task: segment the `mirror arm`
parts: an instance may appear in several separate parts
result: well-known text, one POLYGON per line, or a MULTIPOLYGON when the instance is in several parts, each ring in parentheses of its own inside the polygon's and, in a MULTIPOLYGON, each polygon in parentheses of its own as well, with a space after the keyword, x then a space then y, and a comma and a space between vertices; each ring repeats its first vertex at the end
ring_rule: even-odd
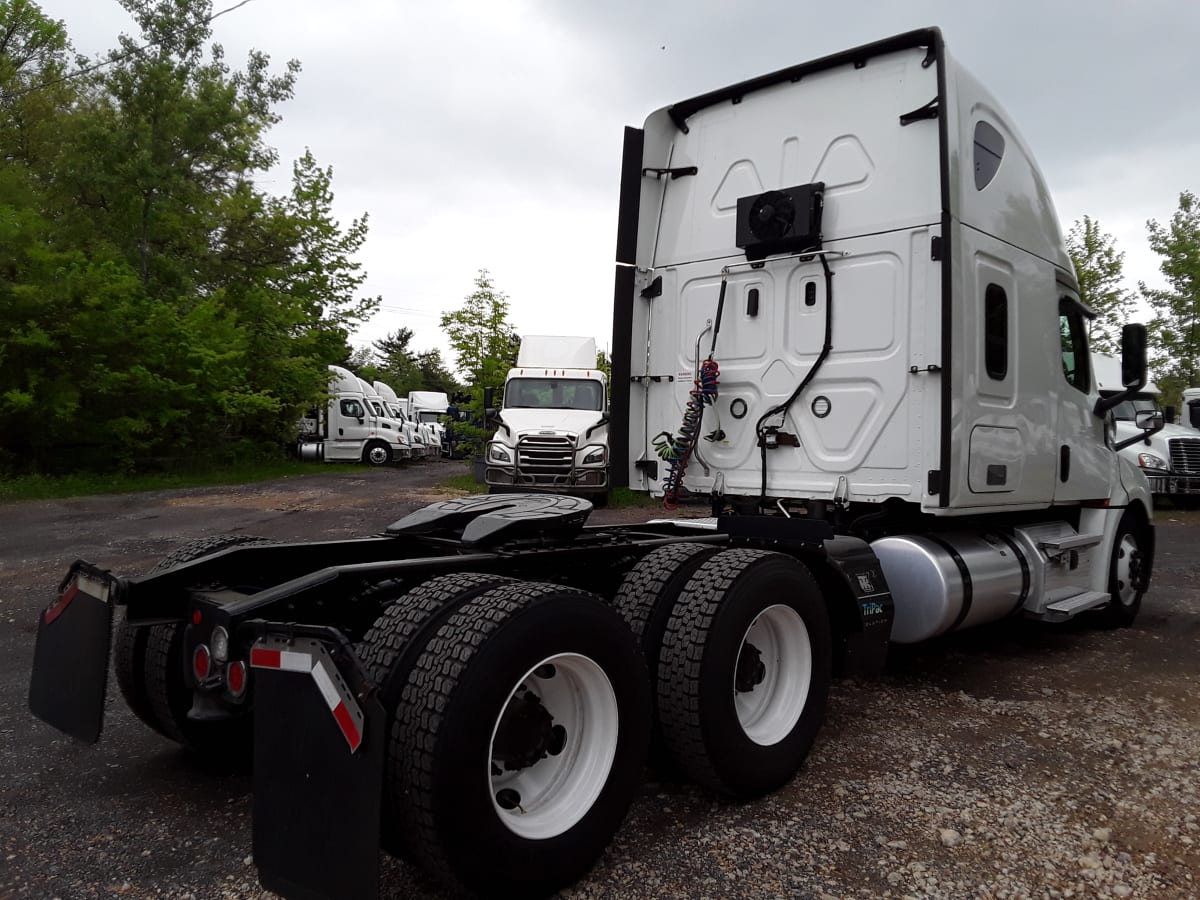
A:
POLYGON ((1114 452, 1118 452, 1123 449, 1141 441, 1145 441, 1149 445, 1149 438, 1163 429, 1166 423, 1163 421, 1155 427, 1148 429, 1143 429, 1141 433, 1130 437, 1118 442, 1114 443, 1113 448, 1114 452))
POLYGON ((1093 409, 1093 413, 1099 417, 1103 417, 1107 412, 1126 400, 1131 398, 1142 390, 1146 383, 1146 377, 1144 373, 1135 385, 1126 387, 1123 391, 1108 397, 1099 397, 1093 409))

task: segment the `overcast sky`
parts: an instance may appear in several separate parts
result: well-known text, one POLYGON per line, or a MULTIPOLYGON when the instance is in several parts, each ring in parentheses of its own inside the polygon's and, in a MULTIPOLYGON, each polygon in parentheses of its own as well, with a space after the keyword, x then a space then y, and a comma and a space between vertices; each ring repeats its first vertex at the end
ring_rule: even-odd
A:
MULTIPOLYGON (((333 166, 337 216, 345 224, 366 211, 371 231, 361 258, 369 274, 366 293, 383 295, 384 306, 353 340, 362 345, 404 325, 414 330, 416 348, 446 347, 437 318, 470 294, 477 269, 487 268, 511 302, 510 319, 520 333, 592 335, 608 346, 622 126, 640 125, 652 110, 707 90, 917 27, 940 25, 951 53, 987 84, 1029 142, 1045 173, 1065 232, 1076 219, 1091 214, 1124 252, 1128 286, 1163 283, 1146 239, 1146 219, 1170 220, 1182 190, 1200 191, 1200 122, 1195 91, 1200 80, 1200 4, 1175 0, 952 2, 753 2, 589 0, 436 0, 256 0, 214 22, 215 40, 225 45, 230 65, 241 66, 250 47, 269 53, 278 71, 290 57, 303 63, 294 99, 280 107, 284 119, 269 135, 282 164, 261 186, 278 194, 288 191, 291 162, 309 146, 321 164, 333 166)), ((76 50, 91 56, 115 45, 117 33, 136 30, 116 0, 40 0, 47 15, 64 20, 76 50)), ((217 12, 236 0, 215 0, 217 12)))

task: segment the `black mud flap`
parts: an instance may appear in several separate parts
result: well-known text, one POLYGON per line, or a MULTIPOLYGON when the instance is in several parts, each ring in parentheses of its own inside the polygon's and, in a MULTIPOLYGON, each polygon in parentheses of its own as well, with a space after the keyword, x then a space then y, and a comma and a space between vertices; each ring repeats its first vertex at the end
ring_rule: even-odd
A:
POLYGON ((97 742, 102 729, 109 660, 113 607, 113 579, 108 573, 82 561, 76 561, 61 584, 58 598, 41 613, 35 647, 29 697, 30 709, 34 715, 68 735, 90 743, 97 742))
POLYGON ((333 630, 290 627, 288 636, 269 632, 255 642, 251 651, 255 695, 254 754, 253 856, 262 886, 283 896, 300 900, 378 897, 380 818, 386 716, 346 639, 333 630), (296 631, 328 631, 328 638, 298 637, 296 631))

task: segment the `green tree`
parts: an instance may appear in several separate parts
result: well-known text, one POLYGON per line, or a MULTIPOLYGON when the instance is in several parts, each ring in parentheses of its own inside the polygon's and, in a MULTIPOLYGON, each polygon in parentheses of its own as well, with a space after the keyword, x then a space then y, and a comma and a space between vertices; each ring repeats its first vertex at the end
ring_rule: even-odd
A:
MULTIPOLYGON (((509 306, 507 296, 495 288, 486 269, 480 269, 475 280, 475 290, 466 298, 461 309, 441 315, 441 326, 449 340, 459 372, 466 380, 465 392, 470 394, 470 402, 459 407, 465 409, 470 423, 482 422, 484 418, 483 393, 485 387, 498 387, 503 385, 508 369, 515 365, 519 338, 507 319, 509 306)), ((487 430, 472 424, 464 423, 456 427, 456 432, 471 454, 477 453, 488 436, 487 430)))
POLYGON ((421 380, 416 361, 416 357, 410 346, 413 335, 412 329, 402 327, 373 343, 382 379, 397 392, 398 396, 405 397, 410 390, 418 389, 421 380))
POLYGON ((415 361, 420 378, 419 387, 414 389, 433 391, 445 393, 449 395, 456 393, 461 388, 458 382, 445 364, 438 348, 416 354, 415 361))
POLYGON ((1161 392, 1163 405, 1179 405, 1183 389, 1200 385, 1200 203, 1195 194, 1187 191, 1180 194, 1178 207, 1169 224, 1164 225, 1155 220, 1147 222, 1150 247, 1161 257, 1160 270, 1168 285, 1167 289, 1149 289, 1144 283, 1140 284, 1141 293, 1156 314, 1149 325, 1154 356, 1152 367, 1161 392))
POLYGON ((507 296, 495 288, 486 269, 481 269, 476 276, 474 292, 465 298, 463 306, 456 311, 443 313, 440 323, 449 340, 459 372, 481 399, 483 387, 502 385, 508 369, 514 366, 519 339, 508 319, 509 302, 507 296))
POLYGON ((265 141, 279 102, 291 96, 299 66, 293 60, 282 74, 271 74, 265 54, 251 53, 243 70, 231 71, 218 44, 206 49, 213 9, 209 0, 122 0, 142 32, 137 39, 124 34, 102 69, 65 75, 70 45, 61 24, 46 18, 30 0, 0 0, 0 380, 0 460, 33 468, 131 466, 152 459, 203 459, 241 442, 268 446, 288 436, 299 410, 326 390, 326 365, 346 353, 348 335, 379 301, 358 296, 365 276, 355 258, 368 233, 365 216, 343 230, 332 217, 332 173, 307 153, 294 164, 291 190, 284 198, 265 195, 254 182, 277 158, 265 141))
POLYGON ((1116 354, 1120 353, 1120 336, 1123 325, 1128 321, 1134 310, 1134 297, 1122 287, 1124 253, 1116 250, 1114 236, 1101 231, 1098 221, 1086 216, 1074 223, 1067 236, 1067 247, 1076 271, 1082 301, 1098 313, 1089 326, 1089 343, 1092 349, 1103 353, 1116 354))

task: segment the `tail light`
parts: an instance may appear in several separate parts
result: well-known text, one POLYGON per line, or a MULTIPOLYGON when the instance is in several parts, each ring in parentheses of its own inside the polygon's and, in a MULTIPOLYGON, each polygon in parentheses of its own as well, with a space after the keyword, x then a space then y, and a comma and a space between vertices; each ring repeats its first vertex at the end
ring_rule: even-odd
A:
POLYGON ((192 667, 195 678, 197 682, 202 682, 207 679, 211 671, 211 655, 208 647, 204 644, 200 644, 196 648, 193 654, 192 667))
POLYGON ((241 661, 236 661, 229 664, 226 671, 226 682, 229 693, 236 698, 240 698, 245 692, 247 684, 247 668, 245 663, 241 661))

